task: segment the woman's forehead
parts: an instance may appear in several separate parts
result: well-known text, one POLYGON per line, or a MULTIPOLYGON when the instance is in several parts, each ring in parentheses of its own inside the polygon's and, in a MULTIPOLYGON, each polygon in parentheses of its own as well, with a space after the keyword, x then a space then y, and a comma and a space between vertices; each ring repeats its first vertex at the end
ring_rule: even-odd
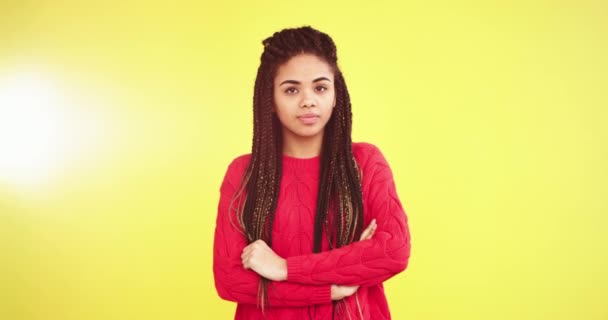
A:
POLYGON ((314 55, 308 54, 302 54, 292 58, 278 68, 275 80, 280 83, 286 80, 293 80, 301 82, 312 82, 322 77, 329 78, 333 83, 333 73, 329 64, 314 55))

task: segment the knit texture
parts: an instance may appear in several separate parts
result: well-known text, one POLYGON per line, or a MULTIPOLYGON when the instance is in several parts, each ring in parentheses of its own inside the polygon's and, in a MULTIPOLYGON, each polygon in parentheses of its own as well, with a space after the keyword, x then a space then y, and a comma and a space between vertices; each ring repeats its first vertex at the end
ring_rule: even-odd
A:
POLYGON ((255 320, 259 319, 278 320, 332 319, 331 284, 360 285, 355 295, 345 298, 350 319, 365 319, 382 320, 391 318, 382 282, 407 269, 410 253, 410 235, 407 216, 396 191, 396 187, 390 167, 380 150, 373 144, 356 141, 353 145, 353 153, 356 161, 362 170, 362 186, 364 213, 364 229, 375 218, 378 226, 372 239, 355 242, 331 251, 324 235, 321 253, 313 253, 314 222, 320 171, 320 156, 309 158, 297 158, 283 155, 283 169, 279 196, 272 234, 272 249, 280 256, 287 260, 288 272, 287 281, 272 281, 267 289, 270 307, 265 309, 265 316, 256 304, 260 277, 256 272, 243 268, 240 256, 244 247, 249 243, 238 228, 235 210, 229 210, 230 202, 251 158, 251 154, 242 155, 234 159, 229 165, 220 188, 220 198, 215 230, 213 267, 216 290, 222 299, 238 302, 234 319, 255 320))

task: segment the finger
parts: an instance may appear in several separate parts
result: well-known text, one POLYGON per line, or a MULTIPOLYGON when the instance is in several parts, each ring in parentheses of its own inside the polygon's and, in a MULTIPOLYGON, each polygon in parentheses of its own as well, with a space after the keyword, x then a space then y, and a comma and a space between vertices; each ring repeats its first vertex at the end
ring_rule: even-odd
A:
POLYGON ((375 219, 373 219, 370 223, 369 227, 371 235, 372 233, 373 235, 373 233, 376 229, 377 228, 377 224, 375 219))
POLYGON ((245 254, 241 255, 241 260, 243 264, 249 264, 252 256, 252 254, 248 252, 249 253, 243 253, 245 254))
POLYGON ((252 242, 243 248, 242 252, 244 253, 253 251, 259 245, 255 242, 252 242))
POLYGON ((260 239, 256 241, 258 244, 258 246, 264 247, 268 247, 268 246, 264 240, 260 239))
POLYGON ((251 267, 251 257, 248 255, 247 255, 242 258, 242 264, 245 269, 250 269, 251 267))
POLYGON ((244 247, 242 251, 243 254, 250 251, 251 250, 251 246, 249 245, 245 247, 244 247))
POLYGON ((361 236, 360 240, 365 240, 369 239, 371 230, 366 230, 361 236))
POLYGON ((368 237, 368 239, 371 239, 377 229, 377 224, 374 224, 370 233, 368 237))
POLYGON ((372 224, 369 224, 371 225, 367 225, 369 226, 363 231, 361 235, 360 240, 362 240, 366 239, 366 238, 371 231, 372 224))
POLYGON ((246 249, 243 250, 241 256, 242 259, 247 255, 249 254, 251 250, 250 250, 246 248, 246 249))
POLYGON ((373 219, 368 226, 363 232, 360 238, 360 240, 366 240, 372 237, 370 236, 373 235, 373 231, 375 230, 376 224, 375 219, 373 219))
POLYGON ((268 246, 264 240, 259 239, 250 244, 250 246, 253 248, 261 248, 268 247, 268 246))
POLYGON ((369 239, 369 238, 371 231, 369 228, 365 230, 362 234, 360 238, 360 240, 365 240, 369 239))
POLYGON ((367 227, 362 233, 360 237, 360 241, 365 240, 367 236, 368 231, 367 227))

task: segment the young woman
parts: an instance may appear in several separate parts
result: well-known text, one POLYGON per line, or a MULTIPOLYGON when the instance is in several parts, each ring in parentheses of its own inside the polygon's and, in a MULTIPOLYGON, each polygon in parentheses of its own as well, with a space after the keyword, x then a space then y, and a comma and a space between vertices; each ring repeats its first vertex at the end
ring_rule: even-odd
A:
POLYGON ((264 48, 255 84, 254 97, 254 128, 252 152, 236 157, 229 165, 220 188, 220 198, 215 232, 213 269, 216 289, 221 298, 238 303, 234 319, 391 319, 382 283, 407 268, 410 252, 410 236, 406 214, 398 197, 390 166, 380 151, 374 144, 351 141, 351 105, 345 81, 337 63, 336 46, 328 35, 308 26, 285 29, 262 41, 264 48))

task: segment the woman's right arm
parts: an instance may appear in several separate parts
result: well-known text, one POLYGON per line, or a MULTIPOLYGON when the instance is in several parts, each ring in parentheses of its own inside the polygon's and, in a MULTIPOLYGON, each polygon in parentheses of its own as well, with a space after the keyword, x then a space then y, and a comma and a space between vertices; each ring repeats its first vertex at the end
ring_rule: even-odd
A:
MULTIPOLYGON (((244 269, 240 256, 247 243, 245 236, 236 229, 238 227, 235 210, 229 210, 230 202, 244 170, 243 165, 234 160, 229 166, 221 186, 214 238, 214 246, 213 267, 215 286, 220 297, 225 300, 248 304, 256 304, 258 300, 258 293, 260 277, 255 271, 244 269)), ((328 284, 320 285, 311 285, 294 283, 282 281, 270 281, 267 292, 270 306, 307 306, 317 304, 331 303, 332 298, 340 299, 346 296, 348 292, 342 288, 328 284)))

